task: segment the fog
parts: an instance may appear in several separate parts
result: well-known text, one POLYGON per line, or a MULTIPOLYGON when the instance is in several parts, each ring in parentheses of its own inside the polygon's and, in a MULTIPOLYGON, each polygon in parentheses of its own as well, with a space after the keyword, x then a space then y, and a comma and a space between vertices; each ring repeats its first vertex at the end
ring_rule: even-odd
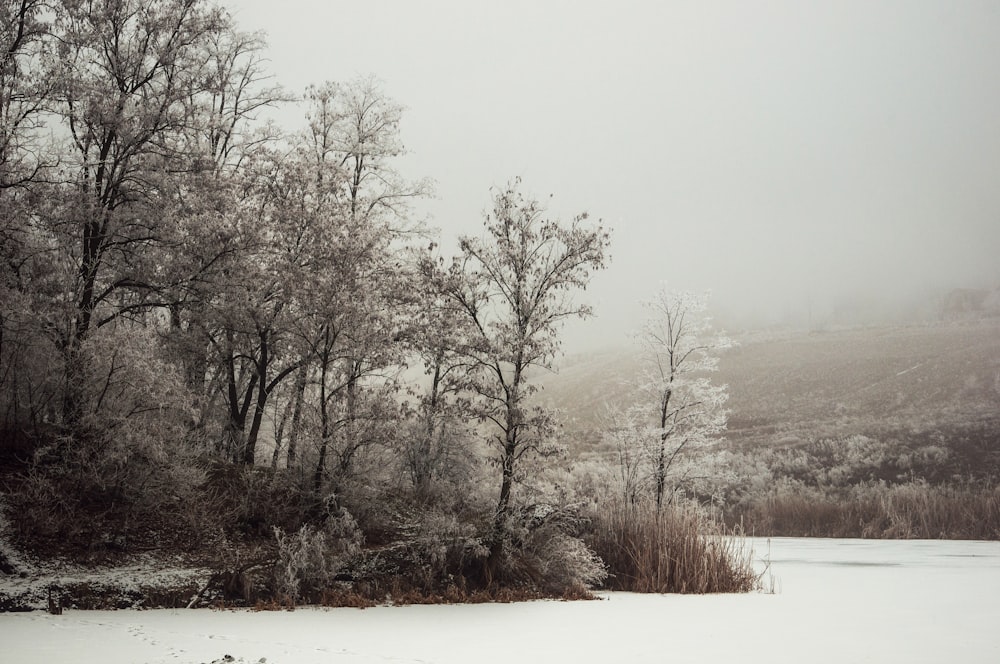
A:
POLYGON ((1000 3, 889 1, 787 2, 405 2, 328 3, 324 0, 243 1, 229 3, 243 27, 267 32, 272 71, 291 92, 300 93, 307 84, 374 73, 387 94, 407 106, 401 134, 410 152, 399 165, 407 176, 434 178, 436 197, 416 204, 415 215, 440 228, 446 249, 457 235, 479 233, 491 188, 520 175, 525 190, 549 200, 549 210, 564 219, 584 210, 613 228, 612 262, 585 293, 598 317, 567 329, 567 351, 619 344, 639 320, 638 300, 651 295, 661 281, 676 289, 712 290, 716 316, 731 327, 774 324, 815 325, 842 319, 852 322, 930 315, 936 299, 953 287, 1000 287, 1000 77, 1000 3))

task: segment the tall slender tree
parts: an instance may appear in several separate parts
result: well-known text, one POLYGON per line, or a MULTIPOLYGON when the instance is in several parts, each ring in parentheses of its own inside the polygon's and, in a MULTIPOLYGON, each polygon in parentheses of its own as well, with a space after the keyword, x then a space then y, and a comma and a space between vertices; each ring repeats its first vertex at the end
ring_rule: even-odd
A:
POLYGON ((411 288, 396 252, 412 231, 409 215, 409 202, 430 192, 428 181, 407 181, 395 168, 394 160, 405 152, 398 131, 403 108, 384 93, 376 79, 368 77, 342 84, 330 82, 308 88, 306 95, 308 124, 298 150, 307 175, 302 182, 314 192, 305 198, 316 207, 326 239, 323 270, 311 284, 318 291, 312 331, 305 334, 311 340, 318 383, 317 406, 320 421, 319 450, 314 476, 315 491, 321 493, 331 455, 337 458, 333 475, 348 476, 359 451, 375 442, 362 425, 362 405, 376 405, 365 397, 365 383, 391 380, 389 368, 402 363, 402 340, 411 288))
POLYGON ((494 426, 489 439, 496 453, 494 460, 501 471, 490 557, 496 561, 506 538, 511 497, 521 461, 529 454, 542 452, 555 431, 550 413, 530 400, 537 387, 530 380, 528 372, 532 367, 550 369, 559 349, 559 332, 566 319, 591 316, 591 307, 574 303, 571 294, 587 287, 593 271, 604 268, 611 236, 600 224, 590 224, 586 214, 580 214, 567 224, 549 218, 539 202, 520 193, 518 180, 494 194, 492 213, 486 215, 484 236, 461 238, 461 255, 451 268, 455 279, 451 294, 476 333, 464 349, 471 363, 468 386, 477 398, 479 416, 494 426))
POLYGON ((650 314, 639 335, 645 358, 644 369, 640 377, 639 395, 633 411, 632 422, 641 427, 652 466, 653 490, 657 507, 661 508, 668 497, 668 477, 676 461, 689 449, 706 443, 725 429, 727 413, 724 407, 728 394, 726 386, 711 383, 711 375, 718 367, 719 353, 735 344, 726 336, 713 331, 710 318, 706 314, 708 297, 685 292, 675 292, 662 287, 652 299, 644 304, 650 314))

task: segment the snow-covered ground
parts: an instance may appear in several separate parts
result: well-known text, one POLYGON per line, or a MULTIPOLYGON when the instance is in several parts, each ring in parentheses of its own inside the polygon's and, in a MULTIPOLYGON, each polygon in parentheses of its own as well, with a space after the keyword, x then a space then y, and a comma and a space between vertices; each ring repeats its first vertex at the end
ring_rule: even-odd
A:
POLYGON ((758 558, 770 558, 775 594, 695 596, 648 596, 614 593, 594 602, 534 602, 517 604, 384 607, 369 609, 301 609, 291 612, 176 610, 102 612, 69 610, 59 617, 40 612, 0 615, 0 661, 14 663, 206 663, 220 661, 279 664, 378 662, 430 662, 526 664, 536 662, 768 662, 829 662, 839 664, 858 662, 1000 662, 1000 542, 889 541, 778 539, 754 541, 758 558))

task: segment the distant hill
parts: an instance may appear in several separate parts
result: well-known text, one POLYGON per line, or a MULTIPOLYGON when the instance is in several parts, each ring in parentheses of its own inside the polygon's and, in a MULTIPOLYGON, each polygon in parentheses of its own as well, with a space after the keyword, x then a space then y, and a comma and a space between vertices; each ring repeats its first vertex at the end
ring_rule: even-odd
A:
MULTIPOLYGON (((942 443, 958 437, 966 442, 1000 449, 1000 318, 907 326, 846 329, 823 332, 762 332, 743 336, 740 346, 725 353, 713 380, 730 385, 728 440, 734 443, 772 444, 853 434, 930 437, 942 443)), ((585 445, 597 443, 601 412, 609 401, 627 402, 632 391, 628 383, 640 367, 637 349, 619 349, 565 357, 558 373, 539 377, 543 400, 563 410, 568 431, 585 445)))
POLYGON ((983 289, 972 289, 963 288, 950 291, 944 298, 941 304, 941 315, 942 319, 975 318, 981 318, 1000 314, 1000 289, 987 290, 983 289))

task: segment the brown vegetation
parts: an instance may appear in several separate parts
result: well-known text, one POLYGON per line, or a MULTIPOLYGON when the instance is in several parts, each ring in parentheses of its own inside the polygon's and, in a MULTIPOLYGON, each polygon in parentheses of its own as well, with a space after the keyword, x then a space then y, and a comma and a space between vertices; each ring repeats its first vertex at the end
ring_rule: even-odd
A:
POLYGON ((841 495, 835 495, 804 487, 787 487, 753 499, 746 504, 738 506, 727 514, 727 521, 731 526, 738 525, 753 534, 775 536, 805 536, 910 539, 969 539, 1000 540, 1000 489, 972 486, 932 486, 923 481, 892 486, 877 484, 859 485, 841 495))
POLYGON ((608 588, 615 590, 652 593, 705 593, 748 592, 760 588, 759 577, 752 567, 751 553, 739 538, 721 536, 721 529, 707 521, 703 512, 697 508, 670 506, 660 509, 648 503, 624 504, 619 501, 611 501, 595 511, 588 542, 609 567, 608 588))

